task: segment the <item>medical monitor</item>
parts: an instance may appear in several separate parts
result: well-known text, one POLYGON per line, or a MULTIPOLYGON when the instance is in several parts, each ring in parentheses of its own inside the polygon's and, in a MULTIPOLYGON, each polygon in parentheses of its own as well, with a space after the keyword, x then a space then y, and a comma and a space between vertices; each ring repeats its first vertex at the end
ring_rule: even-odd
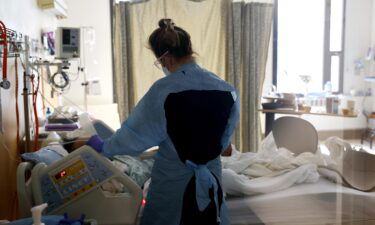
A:
POLYGON ((76 58, 80 57, 80 28, 59 27, 56 32, 56 57, 59 58, 67 59, 72 58, 76 58))

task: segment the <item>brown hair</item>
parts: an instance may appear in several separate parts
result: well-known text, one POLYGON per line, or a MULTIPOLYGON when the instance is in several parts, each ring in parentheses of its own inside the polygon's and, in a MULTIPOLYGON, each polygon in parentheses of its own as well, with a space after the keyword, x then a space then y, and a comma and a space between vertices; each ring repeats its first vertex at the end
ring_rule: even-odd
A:
POLYGON ((179 27, 175 25, 171 19, 161 19, 158 24, 159 28, 155 29, 150 36, 148 41, 151 49, 156 57, 160 57, 166 52, 178 59, 188 56, 193 54, 192 46, 190 36, 186 31, 179 27))

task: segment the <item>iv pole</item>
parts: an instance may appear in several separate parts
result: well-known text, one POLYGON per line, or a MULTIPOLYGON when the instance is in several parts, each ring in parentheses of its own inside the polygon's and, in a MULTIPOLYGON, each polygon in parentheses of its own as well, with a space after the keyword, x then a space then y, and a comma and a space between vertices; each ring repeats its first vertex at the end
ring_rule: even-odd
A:
MULTIPOLYGON (((23 92, 24 108, 25 130, 25 152, 30 152, 31 150, 31 146, 30 142, 31 138, 30 131, 30 124, 29 103, 29 92, 31 83, 30 79, 31 73, 31 69, 35 66, 45 66, 49 69, 49 66, 56 66, 60 68, 60 67, 69 66, 70 64, 66 62, 56 63, 38 61, 34 62, 30 62, 30 44, 29 37, 25 35, 25 70, 23 78, 23 86, 24 84, 23 92)), ((37 138, 35 138, 35 141, 37 141, 37 138)), ((38 127, 35 129, 39 129, 38 127)), ((42 82, 44 82, 43 79, 42 82)))
POLYGON ((88 27, 81 27, 81 41, 82 51, 83 64, 83 68, 80 68, 83 73, 83 83, 81 84, 84 88, 84 109, 87 113, 87 107, 88 101, 87 103, 88 86, 86 70, 86 61, 85 44, 85 29, 88 27))
POLYGON ((30 60, 29 62, 30 56, 30 52, 29 37, 25 35, 25 71, 23 77, 23 93, 24 109, 25 129, 25 139, 26 137, 25 144, 25 152, 30 152, 30 130, 29 105, 29 101, 30 75, 30 60))

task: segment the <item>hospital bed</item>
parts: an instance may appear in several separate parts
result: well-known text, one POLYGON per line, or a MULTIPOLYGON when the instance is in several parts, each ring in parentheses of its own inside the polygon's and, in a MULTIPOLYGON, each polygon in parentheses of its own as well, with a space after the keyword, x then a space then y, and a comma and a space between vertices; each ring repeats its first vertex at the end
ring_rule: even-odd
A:
POLYGON ((67 212, 69 216, 79 218, 81 214, 85 214, 87 218, 92 218, 98 221, 98 224, 104 224, 108 225, 123 224, 130 225, 135 224, 142 201, 142 190, 132 179, 112 165, 110 161, 103 157, 87 146, 83 146, 62 159, 48 166, 41 162, 33 167, 31 163, 24 162, 19 165, 17 172, 17 189, 19 197, 21 216, 30 216, 28 212, 32 206, 44 203, 49 203, 45 213, 51 215, 62 215, 67 212), (124 186, 125 192, 113 195, 102 190, 101 186, 110 180, 115 179, 124 186), (31 179, 26 180, 25 175, 31 171, 31 179))
MULTIPOLYGON (((332 224, 371 225, 375 224, 375 192, 367 192, 361 191, 338 184, 324 178, 320 177, 317 183, 306 183, 293 186, 287 189, 270 193, 251 196, 236 197, 232 196, 226 196, 230 219, 232 225, 262 224, 283 225, 321 225, 332 224)), ((275 140, 278 147, 286 147, 296 154, 302 153, 301 149, 307 149, 307 151, 315 152, 312 146, 317 146, 317 135, 314 128, 301 119, 288 117, 279 119, 275 122, 276 126, 273 129, 275 140), (312 138, 301 137, 304 134, 312 138), (291 127, 294 124, 300 128, 291 127), (302 139, 305 141, 295 142, 302 139)), ((353 186, 360 184, 362 188, 373 184, 370 179, 363 182, 364 171, 368 177, 374 177, 374 168, 368 160, 372 160, 370 156, 366 157, 361 152, 351 151, 347 151, 343 161, 345 165, 342 171, 353 186)), ((341 175, 337 174, 337 180, 341 179, 341 175)))
MULTIPOLYGON (((66 212, 75 217, 79 217, 81 213, 85 213, 87 217, 97 219, 99 224, 135 224, 142 198, 141 189, 127 176, 112 166, 113 165, 88 147, 83 147, 72 153, 63 160, 48 166, 40 164, 33 168, 31 181, 18 181, 19 198, 21 203, 29 202, 29 206, 54 200, 53 196, 57 196, 56 192, 63 192, 64 187, 63 183, 85 168, 86 172, 95 168, 103 168, 97 170, 93 174, 104 174, 91 182, 97 182, 92 188, 81 192, 65 201, 60 198, 47 210, 47 214, 62 214, 66 212), (102 191, 100 185, 114 177, 119 178, 128 191, 117 196, 111 196, 102 191), (96 167, 88 158, 98 161, 96 167)), ((258 224, 298 225, 335 224, 367 224, 362 222, 375 220, 375 193, 359 191, 339 185, 322 178, 317 183, 297 185, 282 191, 248 197, 240 197, 226 196, 230 219, 232 225, 258 224)), ((21 163, 18 172, 18 178, 22 178, 33 167, 28 163, 21 163)), ((76 181, 83 180, 85 175, 79 177, 76 181)), ((26 211, 31 207, 24 207, 26 211)))

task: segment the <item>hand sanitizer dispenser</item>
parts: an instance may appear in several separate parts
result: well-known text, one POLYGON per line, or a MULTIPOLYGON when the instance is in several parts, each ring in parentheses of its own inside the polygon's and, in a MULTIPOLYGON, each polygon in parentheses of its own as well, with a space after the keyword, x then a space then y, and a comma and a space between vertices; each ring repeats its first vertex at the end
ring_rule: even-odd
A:
POLYGON ((33 225, 44 225, 46 224, 42 223, 41 219, 42 215, 42 211, 49 205, 46 203, 39 205, 32 208, 31 209, 32 216, 33 220, 33 225))

